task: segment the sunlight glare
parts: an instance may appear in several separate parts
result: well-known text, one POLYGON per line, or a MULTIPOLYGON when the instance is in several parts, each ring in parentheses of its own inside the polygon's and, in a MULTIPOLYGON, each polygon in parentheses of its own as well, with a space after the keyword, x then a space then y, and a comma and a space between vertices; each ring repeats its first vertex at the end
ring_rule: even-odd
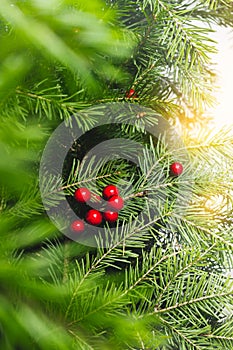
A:
POLYGON ((214 126, 218 129, 226 125, 231 126, 233 131, 233 36, 229 29, 225 28, 218 28, 216 33, 214 35, 214 39, 218 41, 218 54, 213 56, 213 60, 216 64, 216 70, 219 77, 218 78, 217 83, 219 87, 219 91, 215 94, 217 101, 217 105, 209 111, 211 116, 213 117, 213 122, 214 126))

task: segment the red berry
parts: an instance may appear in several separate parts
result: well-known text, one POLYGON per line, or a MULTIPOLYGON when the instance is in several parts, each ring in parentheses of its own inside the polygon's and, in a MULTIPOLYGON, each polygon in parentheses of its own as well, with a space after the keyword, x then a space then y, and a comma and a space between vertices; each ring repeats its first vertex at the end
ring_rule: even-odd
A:
POLYGON ((72 231, 77 232, 83 232, 85 228, 84 223, 82 220, 76 220, 72 222, 71 226, 70 226, 72 231))
POLYGON ((108 202, 110 208, 113 209, 117 210, 118 211, 122 209, 124 205, 124 201, 122 197, 115 195, 111 197, 108 202))
POLYGON ((130 90, 126 92, 126 97, 129 98, 133 97, 137 97, 135 94, 135 90, 131 88, 130 90))
POLYGON ((119 192, 116 186, 112 185, 109 185, 105 187, 103 191, 103 197, 107 200, 111 198, 112 196, 120 194, 119 193, 119 192))
POLYGON ((86 215, 86 221, 90 224, 95 225, 99 225, 102 221, 102 215, 98 210, 92 209, 88 211, 86 215))
POLYGON ((103 215, 105 220, 109 222, 115 222, 118 218, 118 214, 117 212, 109 211, 105 211, 103 215))
POLYGON ((170 169, 171 175, 176 176, 177 176, 181 175, 183 171, 183 167, 181 163, 177 162, 174 163, 170 165, 170 169))
POLYGON ((74 194, 74 196, 77 201, 81 203, 84 203, 90 200, 91 196, 91 192, 86 188, 84 187, 83 187, 76 189, 76 190, 74 194))

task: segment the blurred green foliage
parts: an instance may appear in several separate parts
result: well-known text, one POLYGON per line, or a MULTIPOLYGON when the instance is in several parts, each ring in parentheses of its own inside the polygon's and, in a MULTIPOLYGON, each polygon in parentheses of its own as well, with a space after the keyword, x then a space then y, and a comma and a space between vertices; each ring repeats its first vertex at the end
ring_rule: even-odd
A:
POLYGON ((114 64, 128 55, 133 44, 124 38, 125 33, 114 25, 115 20, 114 12, 106 6, 103 2, 95 0, 90 3, 82 1, 11 1, 3 0, 0 6, 2 22, 1 51, 0 57, 2 64, 1 82, 3 91, 10 84, 17 86, 20 77, 25 78, 25 72, 32 74, 35 81, 35 74, 38 70, 44 75, 59 64, 76 74, 86 88, 92 89, 92 94, 98 87, 98 79, 101 75, 108 79, 112 76, 117 74, 117 70, 114 64), (16 78, 11 81, 12 76, 16 78), (46 59, 45 63, 41 58, 46 59))
MULTIPOLYGON (((41 154, 53 124, 46 118, 38 118, 34 108, 30 103, 30 95, 23 95, 25 100, 18 101, 17 91, 23 87, 33 95, 33 87, 39 87, 44 80, 44 88, 51 97, 50 89, 55 90, 61 78, 68 91, 73 88, 73 93, 77 92, 79 86, 88 94, 94 94, 100 89, 102 81, 123 74, 115 65, 129 54, 134 44, 125 38, 126 34, 115 25, 115 13, 98 0, 90 1, 11 1, 3 0, 0 4, 0 106, 0 192, 1 196, 0 211, 0 348, 4 350, 29 349, 90 349, 88 331, 80 329, 79 335, 67 330, 64 317, 66 303, 72 290, 67 284, 49 282, 51 262, 43 251, 49 240, 61 235, 44 214, 38 187, 38 167, 41 154)), ((80 248, 70 242, 73 251, 71 256, 78 255, 80 248)), ((108 348, 100 339, 100 348, 108 348)), ((58 99, 63 96, 58 90, 58 99)), ((67 259, 70 259, 67 246, 67 259)), ((73 105, 67 105, 68 109, 73 105)))

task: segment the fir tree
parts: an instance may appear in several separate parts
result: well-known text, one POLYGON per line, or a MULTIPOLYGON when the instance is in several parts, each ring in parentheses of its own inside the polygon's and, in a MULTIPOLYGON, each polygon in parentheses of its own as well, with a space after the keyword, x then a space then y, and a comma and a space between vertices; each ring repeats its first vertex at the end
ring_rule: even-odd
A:
MULTIPOLYGON (((54 1, 26 0, 18 1, 0 0, 0 30, 1 50, 0 83, 1 103, 0 136, 1 243, 0 286, 0 349, 31 349, 233 349, 232 282, 227 273, 232 269, 232 137, 226 129, 214 134, 206 128, 194 138, 191 127, 195 124, 205 125, 204 112, 209 104, 214 103, 212 93, 215 75, 209 54, 216 51, 215 43, 210 37, 212 23, 232 27, 232 0, 182 1, 144 0, 133 1, 119 0, 93 1, 72 0, 54 1), (68 209, 79 212, 80 207, 73 199, 75 188, 84 186, 100 195, 103 188, 110 183, 117 185, 126 202, 116 224, 103 224, 94 244, 85 245, 68 238, 49 220, 47 213, 56 211, 65 195, 68 209), (39 187, 39 170, 44 149, 50 136, 62 121, 71 133, 78 127, 85 135, 74 140, 72 146, 67 148, 62 174, 48 173, 43 169, 39 187), (106 153, 96 159, 89 151, 101 141, 124 139, 125 143, 113 143, 111 152, 117 156, 111 159, 106 153), (173 131, 154 136, 154 131, 163 120, 165 125, 181 125, 182 136, 173 140, 173 131), (178 161, 183 164, 183 171, 178 177, 171 173, 170 165, 178 161), (107 122, 98 127, 103 111, 107 122)), ((64 145, 60 140, 53 152, 55 158, 64 152, 64 145)))

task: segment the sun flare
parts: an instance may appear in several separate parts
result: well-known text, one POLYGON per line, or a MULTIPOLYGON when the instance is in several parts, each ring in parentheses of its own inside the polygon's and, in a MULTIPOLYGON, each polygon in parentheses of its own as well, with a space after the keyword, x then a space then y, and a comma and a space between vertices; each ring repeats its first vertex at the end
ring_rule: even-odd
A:
POLYGON ((218 41, 218 54, 214 56, 213 60, 216 64, 216 70, 218 77, 217 83, 219 87, 218 91, 215 95, 217 102, 217 106, 210 110, 210 114, 213 118, 213 123, 216 128, 220 128, 224 126, 232 126, 232 132, 233 130, 233 42, 232 33, 229 33, 229 29, 224 28, 220 28, 216 31, 214 39, 218 41))
POLYGON ((213 123, 215 128, 220 128, 224 126, 232 126, 232 132, 233 130, 233 105, 232 107, 233 99, 233 95, 231 99, 230 97, 226 91, 224 84, 221 93, 216 94, 216 97, 218 104, 213 110, 211 113, 211 117, 213 118, 213 123))

